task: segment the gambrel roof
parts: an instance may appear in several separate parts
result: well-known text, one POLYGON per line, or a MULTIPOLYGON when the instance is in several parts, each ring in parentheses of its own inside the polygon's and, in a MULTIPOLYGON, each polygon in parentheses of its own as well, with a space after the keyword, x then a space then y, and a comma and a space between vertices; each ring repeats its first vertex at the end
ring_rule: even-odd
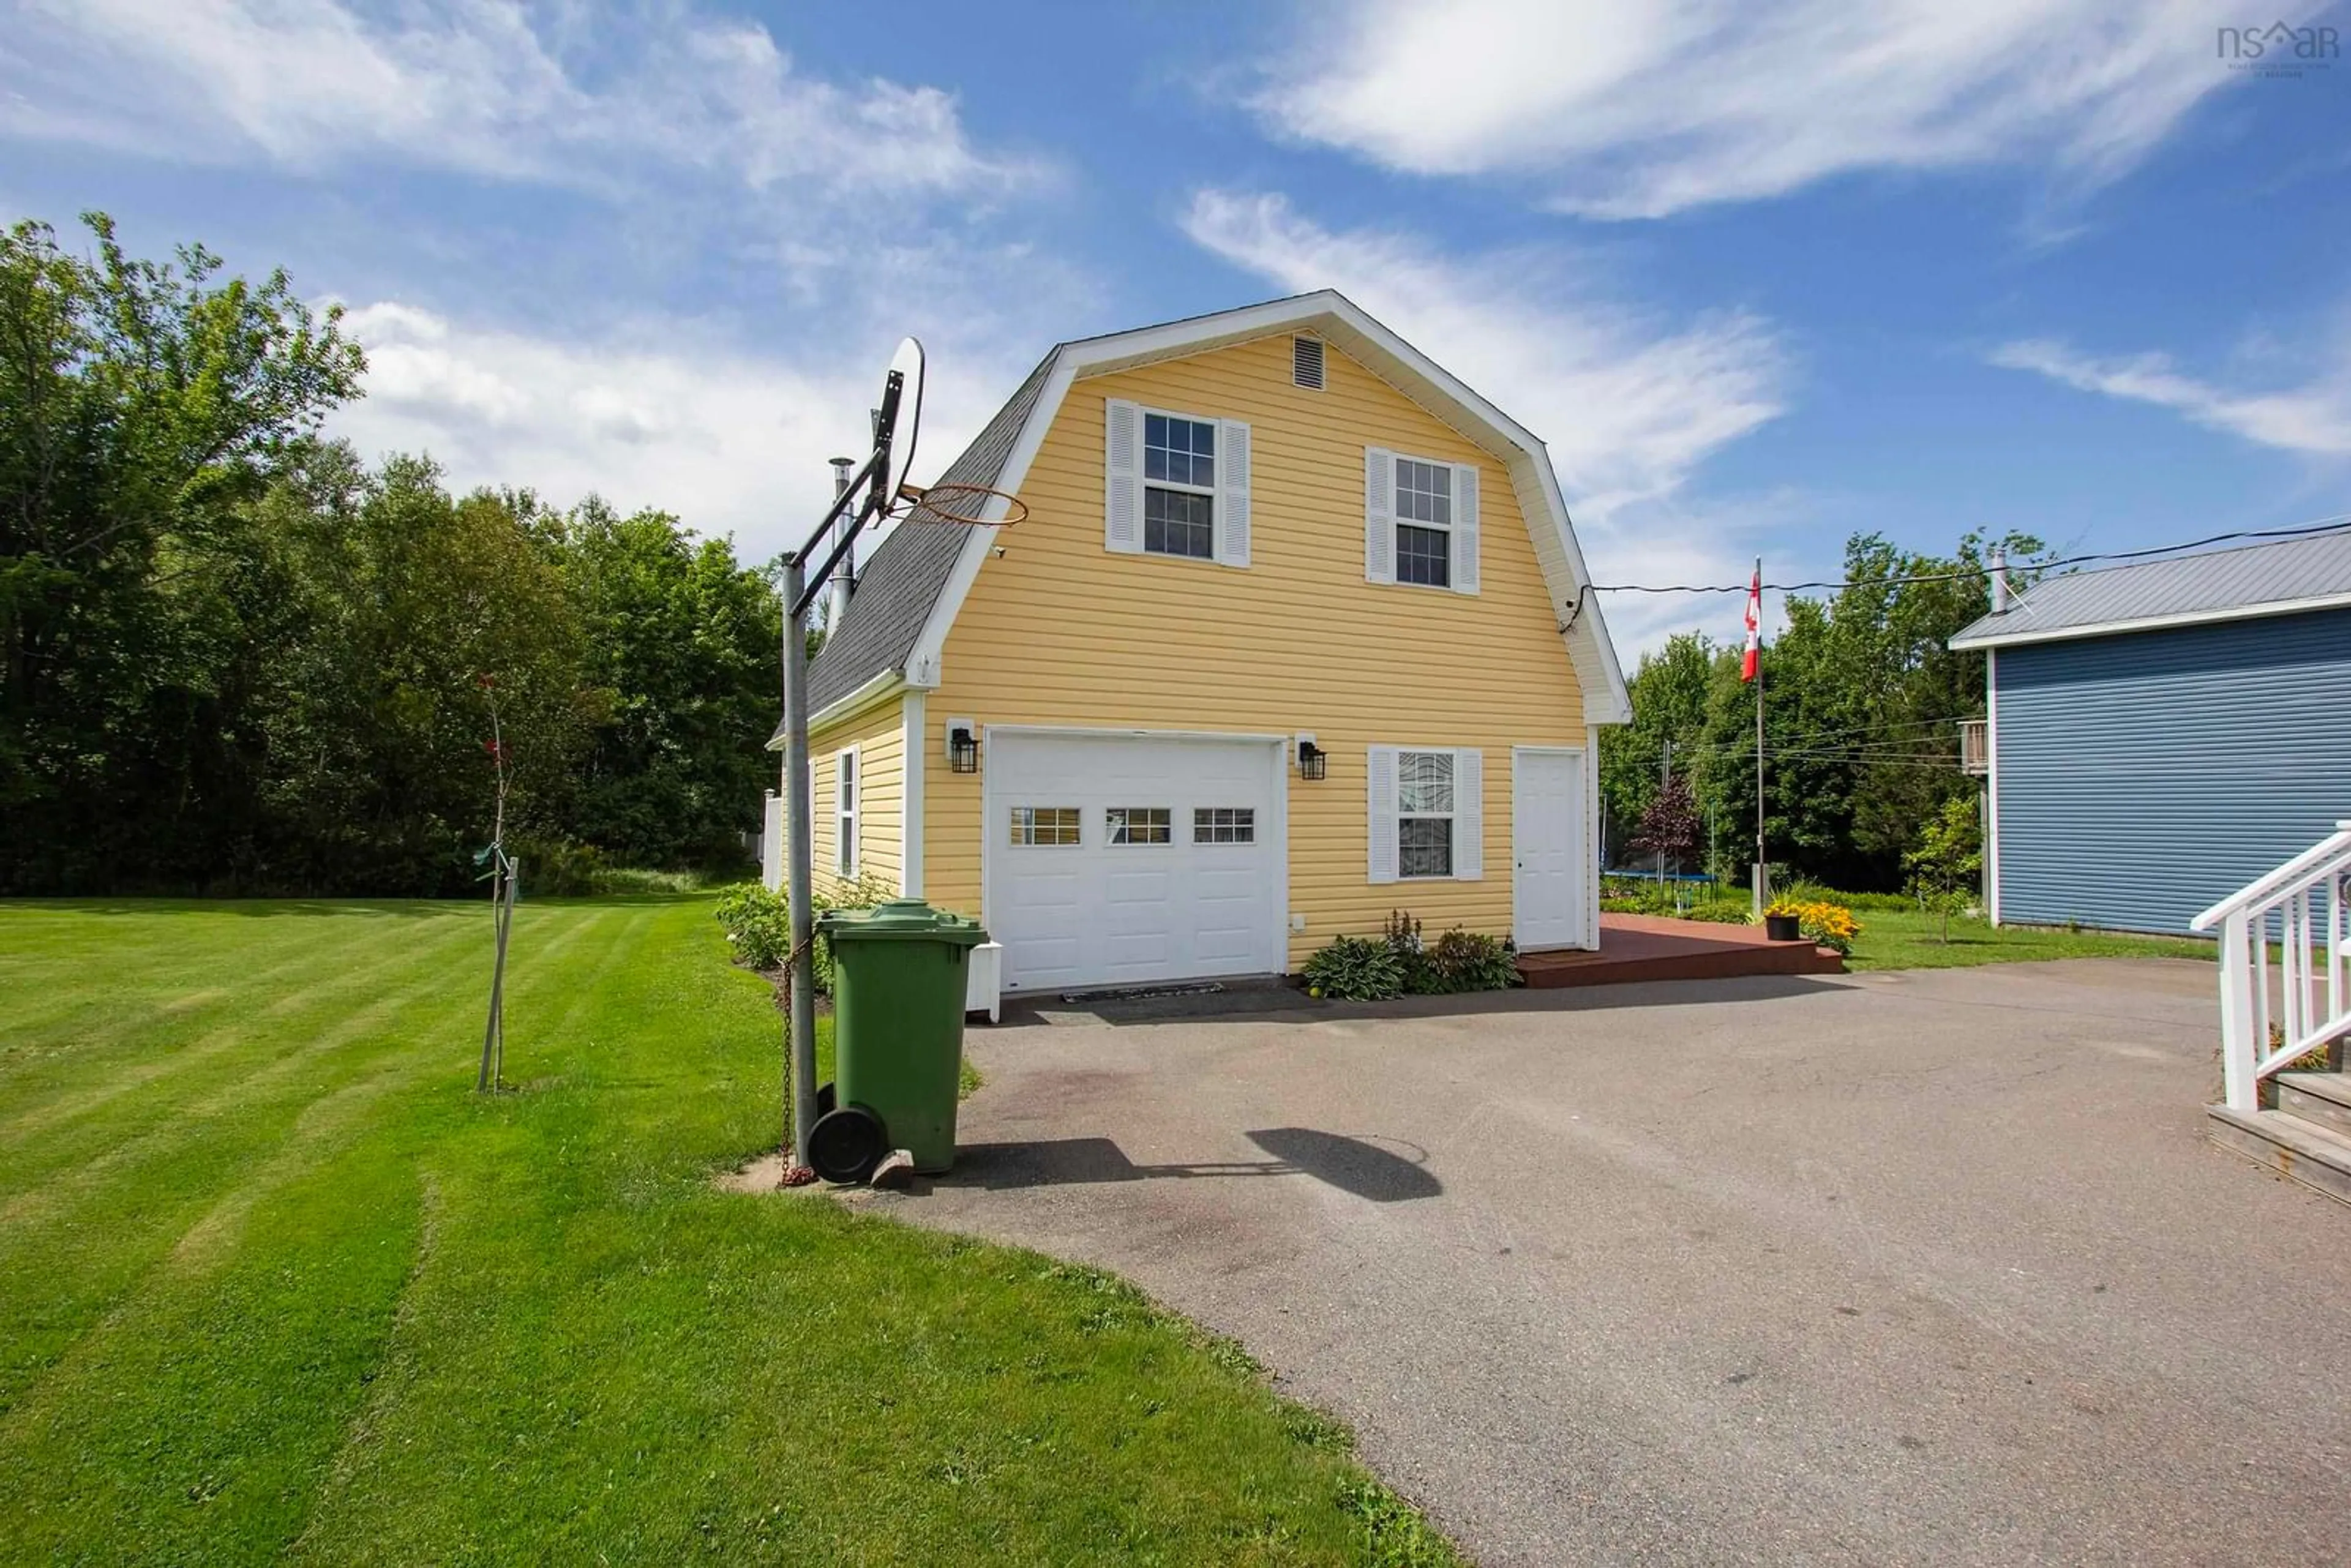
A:
MULTIPOLYGON (((963 525, 906 521, 885 536, 860 575, 843 624, 826 642, 810 673, 810 712, 820 712, 858 690, 878 674, 901 671, 953 571, 958 553, 973 530, 963 525)), ((1039 399, 1061 350, 1058 347, 1032 371, 1013 395, 935 481, 974 484, 1005 489, 1005 470, 1017 439, 1039 399)))
MULTIPOLYGON (((1599 609, 1584 592, 1590 580, 1547 452, 1539 439, 1335 290, 1324 290, 1155 326, 1059 344, 1043 360, 940 478, 1015 492, 1075 380, 1201 353, 1283 332, 1312 332, 1355 359, 1427 412, 1502 461, 1523 503, 1536 555, 1593 724, 1621 723, 1630 718, 1629 695, 1599 609)), ((828 641, 810 672, 810 709, 819 716, 900 681, 921 688, 935 685, 946 633, 994 539, 994 528, 904 521, 881 542, 860 580, 842 625, 828 641)))

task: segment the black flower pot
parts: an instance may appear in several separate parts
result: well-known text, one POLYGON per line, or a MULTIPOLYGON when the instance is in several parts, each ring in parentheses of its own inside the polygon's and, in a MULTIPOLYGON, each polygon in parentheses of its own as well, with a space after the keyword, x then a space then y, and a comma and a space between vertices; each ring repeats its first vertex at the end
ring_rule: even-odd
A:
POLYGON ((1792 942, 1801 939, 1800 918, 1792 915, 1765 915, 1765 925, 1768 939, 1780 942, 1792 942))

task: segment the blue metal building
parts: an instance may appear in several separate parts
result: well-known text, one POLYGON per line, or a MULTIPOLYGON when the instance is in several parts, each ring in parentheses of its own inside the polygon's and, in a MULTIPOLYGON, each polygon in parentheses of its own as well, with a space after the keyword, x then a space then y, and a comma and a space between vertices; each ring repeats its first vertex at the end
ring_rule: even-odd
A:
POLYGON ((2048 579, 1964 630, 1949 645, 1987 653, 1991 913, 1995 922, 2185 934, 2194 915, 2317 842, 2351 813, 2351 531, 2048 579))

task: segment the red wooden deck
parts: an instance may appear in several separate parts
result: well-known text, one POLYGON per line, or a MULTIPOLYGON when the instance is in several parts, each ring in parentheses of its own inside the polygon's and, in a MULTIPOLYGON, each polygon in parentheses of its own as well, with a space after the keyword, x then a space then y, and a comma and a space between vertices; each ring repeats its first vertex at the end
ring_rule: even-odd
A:
POLYGON ((1519 968, 1529 988, 1550 988, 1646 981, 1734 977, 1742 976, 1844 973, 1844 959, 1833 950, 1803 942, 1771 942, 1760 925, 1736 925, 1618 914, 1602 914, 1600 949, 1532 953, 1519 957, 1519 968))

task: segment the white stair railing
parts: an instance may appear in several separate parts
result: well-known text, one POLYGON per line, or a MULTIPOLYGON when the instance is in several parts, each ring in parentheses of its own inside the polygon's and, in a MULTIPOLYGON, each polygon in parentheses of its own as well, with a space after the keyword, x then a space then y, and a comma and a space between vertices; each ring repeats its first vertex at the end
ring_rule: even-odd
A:
POLYGON ((2351 987, 2346 987, 2346 961, 2351 959, 2351 904, 2346 904, 2346 878, 2351 878, 2351 821, 2340 821, 2334 835, 2197 916, 2190 928, 2220 931, 2220 990, 2225 1101, 2231 1109, 2250 1113, 2259 1109, 2259 1081, 2295 1060, 2351 1033, 2351 987), (2273 967, 2279 996, 2273 1007, 2273 967), (2271 953, 2273 942, 2280 948, 2273 967, 2271 953))

